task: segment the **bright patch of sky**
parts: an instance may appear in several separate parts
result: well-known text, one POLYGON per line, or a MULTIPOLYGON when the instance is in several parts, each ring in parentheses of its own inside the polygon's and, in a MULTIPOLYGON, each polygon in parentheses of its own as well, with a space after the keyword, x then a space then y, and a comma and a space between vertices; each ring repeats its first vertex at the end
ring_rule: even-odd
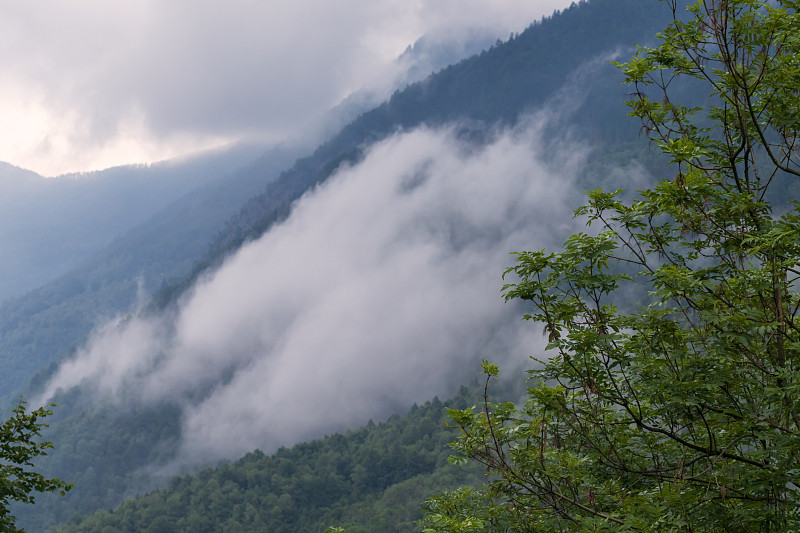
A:
POLYGON ((105 2, 101 0, 42 1, 5 3, 0 13, 0 56, 5 72, 0 84, 0 159, 47 176, 98 169, 120 164, 151 162, 239 140, 277 141, 290 137, 355 90, 385 88, 398 76, 393 60, 422 35, 446 31, 450 36, 476 28, 493 30, 502 40, 542 17, 569 5, 569 0, 371 0, 268 2, 241 0, 105 2))

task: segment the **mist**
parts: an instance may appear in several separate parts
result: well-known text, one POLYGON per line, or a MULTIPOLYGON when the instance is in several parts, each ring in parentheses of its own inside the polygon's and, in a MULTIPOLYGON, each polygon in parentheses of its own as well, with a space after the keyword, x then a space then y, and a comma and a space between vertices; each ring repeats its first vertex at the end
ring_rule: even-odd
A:
POLYGON ((514 263, 511 251, 555 247, 576 228, 570 212, 583 198, 573 179, 587 152, 578 145, 550 146, 546 164, 541 156, 540 120, 534 116, 515 129, 495 132, 485 146, 460 140, 454 128, 434 129, 422 128, 397 134, 371 147, 358 165, 342 168, 322 185, 302 196, 284 222, 245 246, 185 295, 176 313, 125 318, 106 325, 72 359, 62 364, 49 384, 44 398, 80 385, 108 401, 179 401, 183 404, 182 459, 204 461, 235 457, 256 447, 268 451, 381 418, 437 395, 444 397, 479 374, 478 360, 486 357, 507 369, 530 364, 529 355, 541 356, 544 343, 540 327, 522 320, 520 305, 504 303, 501 293, 503 270, 514 263))

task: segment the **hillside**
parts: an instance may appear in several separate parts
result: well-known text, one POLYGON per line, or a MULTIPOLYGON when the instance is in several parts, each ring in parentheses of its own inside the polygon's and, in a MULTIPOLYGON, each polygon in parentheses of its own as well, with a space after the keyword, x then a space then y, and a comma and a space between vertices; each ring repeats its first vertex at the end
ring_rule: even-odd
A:
MULTIPOLYGON (((91 224, 97 234, 108 233, 106 246, 95 245, 91 254, 50 282, 0 304, 0 354, 5 364, 5 371, 0 379, 0 397, 13 397, 23 391, 30 392, 29 382, 38 370, 45 374, 48 367, 69 354, 95 327, 130 309, 160 287, 189 274, 197 257, 203 254, 223 223, 236 212, 245 200, 258 192, 295 158, 297 152, 277 148, 263 153, 258 160, 252 161, 254 148, 240 148, 237 158, 230 155, 221 161, 205 158, 200 161, 166 163, 151 169, 118 169, 119 180, 128 180, 131 174, 141 173, 148 181, 179 182, 182 175, 192 176, 193 185, 180 194, 169 195, 157 188, 147 194, 158 196, 159 201, 146 205, 128 193, 130 189, 146 188, 141 182, 145 178, 133 179, 123 186, 104 183, 100 177, 90 178, 101 182, 101 191, 81 196, 82 202, 97 202, 111 216, 122 202, 142 212, 131 227, 111 224, 88 216, 77 219, 91 224), (121 234, 109 235, 118 228, 121 234), (117 202, 109 201, 112 193, 117 202)), ((77 231, 69 237, 58 237, 65 247, 84 234, 77 231)), ((85 209, 84 203, 78 203, 70 209, 85 209)), ((64 226, 58 230, 68 234, 72 227, 64 226)), ((40 194, 30 198, 43 201, 40 194)), ((60 180, 50 180, 56 186, 60 180)), ((178 183, 168 186, 177 189, 178 183)))
POLYGON ((344 525, 353 533, 381 531, 416 532, 414 521, 420 518, 420 503, 431 493, 479 480, 482 472, 475 467, 458 467, 448 464, 449 444, 457 434, 446 426, 445 408, 464 409, 479 401, 480 387, 463 388, 457 396, 445 403, 435 399, 413 408, 403 416, 395 415, 383 422, 288 448, 267 455, 257 450, 232 463, 173 478, 164 489, 128 500, 115 509, 102 511, 84 518, 75 517, 65 525, 50 529, 52 533, 117 531, 130 533, 161 531, 194 533, 224 531, 229 532, 262 531, 294 533, 323 531, 331 524, 344 525))
POLYGON ((512 39, 396 93, 388 102, 361 116, 311 155, 299 160, 233 216, 191 275, 164 288, 147 313, 125 320, 120 332, 144 343, 143 351, 117 355, 114 335, 87 348, 72 362, 94 366, 86 376, 112 376, 108 384, 99 378, 89 384, 98 388, 62 390, 55 397, 60 410, 48 436, 58 444, 43 468, 75 483, 77 488, 64 499, 41 497, 34 515, 20 508, 21 523, 37 527, 119 503, 125 497, 161 482, 152 475, 195 453, 211 458, 227 450, 210 448, 227 439, 240 448, 254 441, 267 452, 280 440, 305 440, 355 425, 365 412, 344 413, 346 407, 404 411, 414 391, 448 387, 472 372, 470 366, 483 350, 503 354, 514 342, 531 349, 523 329, 509 324, 515 310, 482 309, 484 300, 499 304, 499 274, 510 250, 548 238, 582 188, 629 178, 623 173, 588 174, 587 168, 614 168, 643 153, 641 142, 617 143, 621 137, 636 139, 637 125, 625 119, 623 87, 615 70, 605 62, 613 53, 650 38, 665 20, 659 4, 635 0, 592 0, 536 23, 512 39), (356 248, 356 256, 337 256, 341 234, 305 240, 293 228, 341 228, 360 247, 381 223, 378 216, 406 204, 382 204, 363 189, 347 192, 350 203, 330 212, 324 206, 358 177, 360 185, 390 183, 392 200, 416 199, 426 210, 410 212, 380 249, 356 248), (525 113, 536 111, 552 114, 537 133, 538 156, 529 159, 525 113), (213 314, 183 312, 215 290, 235 303, 228 306, 209 300, 213 314), (272 353, 293 340, 307 342, 313 330, 326 333, 304 353, 272 353), (201 317, 200 344, 184 343, 185 322, 201 317), (428 286, 405 288, 398 280, 416 283, 422 275, 408 266, 420 264, 434 274, 428 286), (588 163, 573 146, 558 148, 565 138, 593 144, 588 163), (420 196, 441 184, 432 175, 441 168, 449 171, 441 197, 420 196), (225 400, 240 411, 207 416, 203 408, 225 400), (372 202, 379 207, 347 228, 345 217, 372 202), (248 264, 250 278, 217 269, 224 265, 248 264), (271 370, 262 352, 293 370, 285 376, 271 370), (308 277, 285 282, 278 273, 308 270, 308 277), (307 318, 311 323, 293 339, 281 337, 307 318), (327 272, 344 272, 343 264, 356 268, 352 277, 326 278, 327 272), (274 277, 277 281, 262 303, 252 301, 274 277), (553 173, 553 181, 540 185, 528 173, 553 173), (420 328, 381 332, 381 326, 407 323, 420 328), (306 247, 289 257, 279 245, 287 242, 306 247), (270 418, 298 405, 309 410, 274 420, 270 418), (485 273, 478 288, 463 265, 485 273), (436 245, 439 252, 424 256, 416 248, 402 254, 419 239, 426 254, 436 245), (452 158, 438 167, 429 148, 452 158), (216 438, 197 432, 218 423, 216 438), (312 300, 326 296, 325 316, 312 300), (575 187, 563 172, 574 172, 581 182, 575 187), (455 317, 442 324, 432 310, 455 317), (478 257, 491 251, 488 271, 478 257), (271 242, 277 242, 262 258, 256 253, 271 242), (357 348, 332 342, 357 339, 357 348), (284 431, 262 429, 271 420, 284 431), (383 270, 358 271, 372 262, 383 270), (323 389, 337 400, 314 397, 323 389), (397 175, 385 165, 380 157, 393 162, 397 175), (331 414, 324 426, 313 417, 331 414), (186 360, 174 355, 188 345, 186 360), (510 153, 531 167, 518 167, 510 153), (467 207, 474 209, 475 218, 464 218, 467 207), (505 202, 495 212, 490 201, 505 202), (288 320, 277 312, 297 312, 288 320), (468 182, 469 167, 479 171, 468 182), (213 285, 223 278, 228 288, 213 285), (392 373, 394 363, 407 365, 392 373), (355 395, 372 394, 373 401, 355 395))
POLYGON ((4 163, 0 165, 0 246, 3 250, 3 260, 0 264, 0 302, 20 295, 77 267, 127 231, 140 224, 182 196, 211 183, 254 158, 264 148, 242 145, 222 149, 179 160, 148 165, 118 167, 96 172, 61 176, 57 178, 45 178, 4 163))
POLYGON ((276 221, 285 217, 293 201, 309 188, 325 180, 340 164, 357 160, 364 147, 398 130, 406 130, 421 125, 435 126, 454 121, 467 121, 472 133, 501 124, 513 124, 527 111, 533 111, 564 97, 575 100, 564 106, 569 114, 555 124, 553 134, 560 128, 570 128, 582 139, 602 143, 603 149, 618 153, 633 143, 639 126, 626 118, 625 89, 615 68, 607 63, 615 53, 631 53, 634 44, 648 42, 666 21, 666 12, 659 3, 630 0, 594 0, 581 3, 532 25, 508 41, 442 70, 435 75, 395 93, 388 101, 362 115, 308 157, 300 159, 263 193, 249 200, 215 240, 203 264, 215 264, 220 256, 247 240, 259 236, 276 221), (569 87, 570 81, 581 86, 564 96, 557 93, 569 87))

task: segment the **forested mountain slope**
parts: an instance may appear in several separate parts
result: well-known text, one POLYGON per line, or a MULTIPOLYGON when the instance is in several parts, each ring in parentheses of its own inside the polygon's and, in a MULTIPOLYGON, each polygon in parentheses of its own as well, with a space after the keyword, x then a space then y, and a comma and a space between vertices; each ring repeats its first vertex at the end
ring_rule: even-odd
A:
MULTIPOLYGON (((83 434, 86 424, 76 424, 77 416, 59 428, 60 448, 69 452, 71 463, 83 470, 83 483, 101 486, 108 494, 76 489, 66 497, 72 500, 70 506, 56 506, 58 527, 46 528, 54 522, 47 515, 22 513, 27 531, 131 531, 173 531, 200 532, 261 530, 294 532, 323 530, 330 524, 347 525, 351 532, 416 531, 412 523, 420 517, 422 500, 435 492, 479 481, 483 473, 479 468, 451 466, 446 460, 451 453, 448 445, 458 434, 447 423, 446 408, 463 409, 482 402, 483 382, 462 386, 455 396, 443 402, 436 398, 382 422, 286 448, 267 455, 257 450, 233 462, 156 482, 165 488, 127 500, 119 508, 113 494, 140 491, 153 486, 153 473, 175 450, 179 406, 162 405, 150 411, 135 407, 122 413, 101 409, 82 419, 99 425, 92 439, 83 434), (115 459, 151 465, 149 470, 135 470, 121 475, 115 459), (78 511, 88 508, 105 510, 85 516, 78 511), (142 446, 144 440, 160 443, 155 447, 142 446), (108 447, 119 451, 116 456, 107 453, 108 447)), ((492 388, 496 398, 517 398, 521 393, 524 383, 500 381, 492 388)), ((18 508, 34 512, 42 504, 18 508)))
MULTIPOLYGON (((0 280, 16 290, 22 289, 20 272, 26 276, 36 275, 36 268, 45 268, 58 278, 2 303, 0 310, 0 355, 6 363, 6 371, 0 379, 0 398, 26 391, 32 375, 36 372, 33 389, 75 346, 82 344, 90 331, 118 314, 128 312, 160 288, 185 278, 201 257, 207 255, 209 242, 246 200, 263 192, 266 185, 320 140, 332 136, 355 117, 383 100, 375 91, 359 91, 320 118, 320 123, 294 138, 266 150, 259 145, 240 145, 202 155, 153 165, 124 167, 60 179, 46 179, 13 166, 0 167, 0 211, 13 221, 0 224, 0 243, 5 252, 3 266, 19 265, 18 271, 5 273, 0 280), (5 236, 18 240, 27 253, 19 253, 5 236), (29 238, 35 228, 36 239, 29 238)), ((455 36, 444 34, 423 36, 395 60, 402 80, 417 81, 434 71, 492 44, 487 30, 476 30, 455 36)))
MULTIPOLYGON (((293 203, 305 192, 324 181, 338 169, 361 161, 370 144, 395 132, 424 124, 436 126, 458 121, 457 135, 479 147, 497 124, 515 124, 523 113, 552 106, 568 112, 551 122, 546 141, 568 132, 587 141, 597 141, 595 153, 615 159, 641 153, 642 143, 633 147, 616 144, 619 138, 636 138, 637 124, 625 119, 624 94, 617 71, 605 62, 618 50, 630 51, 633 44, 649 39, 664 23, 668 15, 659 3, 636 0, 594 0, 576 5, 533 26, 512 39, 395 94, 389 101, 359 118, 308 157, 299 160, 260 195, 249 201, 229 222, 192 275, 164 289, 150 312, 172 307, 198 277, 250 239, 254 239, 290 213, 293 203)), ((60 406, 48 437, 58 444, 43 468, 75 483, 77 488, 64 498, 41 497, 34 514, 27 511, 22 523, 37 529, 75 514, 113 506, 125 496, 147 487, 147 475, 170 462, 179 450, 184 403, 117 404, 97 402, 77 389, 55 397, 60 406), (82 450, 92 450, 82 461, 73 461, 73 454, 82 450)), ((185 402, 201 401, 232 379, 232 370, 225 370, 217 382, 211 380, 192 390, 185 402)), ((598 183, 587 176, 587 185, 598 183)), ((297 252, 312 255, 310 249, 297 252)), ((267 270, 258 274, 269 277, 267 270)))
MULTIPOLYGON (((207 161, 203 168, 204 178, 198 185, 173 200, 143 222, 117 236, 112 242, 51 282, 0 304, 0 357, 4 362, 4 371, 0 379, 0 397, 14 396, 27 389, 32 375, 47 367, 63 358, 97 326, 130 309, 160 287, 189 274, 197 258, 205 252, 209 242, 228 218, 235 213, 246 199, 257 193, 296 157, 296 151, 276 148, 266 151, 252 147, 241 150, 240 156, 230 161, 230 167, 207 161), (262 153, 256 160, 254 153, 262 153)), ((198 171, 195 164, 165 163, 159 172, 153 171, 154 178, 169 181, 198 171)), ((129 188, 140 186, 133 182, 116 193, 123 202, 129 188)), ((161 204, 171 196, 161 193, 161 204)), ((103 207, 113 212, 116 203, 103 207)), ((71 235, 67 243, 81 235, 71 235)))
POLYGON ((116 238, 147 219, 187 193, 209 184, 253 159, 264 147, 239 145, 199 154, 192 157, 146 165, 121 166, 102 171, 47 178, 0 162, 0 247, 2 254, 0 265, 0 301, 20 295, 73 269, 109 244, 116 238))
POLYGON ((265 531, 280 533, 322 532, 331 524, 346 525, 351 533, 417 531, 414 522, 420 518, 420 502, 433 492, 475 481, 481 477, 480 468, 458 467, 446 463, 450 452, 447 444, 455 440, 456 432, 446 427, 445 407, 463 409, 479 402, 480 386, 463 387, 459 395, 444 403, 436 399, 414 407, 404 416, 394 415, 385 422, 282 449, 269 456, 257 450, 232 463, 173 478, 165 489, 128 500, 113 510, 101 511, 84 518, 75 517, 66 524, 52 529, 53 533, 79 532, 84 533, 113 531, 134 533, 162 531, 195 533, 265 531))
POLYGON ((602 142, 605 149, 621 141, 629 142, 636 137, 638 125, 625 119, 624 91, 618 71, 607 62, 617 53, 631 53, 634 44, 646 42, 664 26, 668 14, 662 4, 637 0, 593 0, 581 3, 534 24, 512 39, 439 72, 435 75, 395 93, 387 102, 365 113, 308 157, 300 159, 263 193, 249 200, 216 239, 203 265, 215 262, 219 256, 239 245, 243 240, 255 238, 288 213, 291 203, 310 187, 325 180, 340 164, 357 160, 363 147, 400 129, 408 129, 423 124, 434 126, 456 120, 468 121, 470 129, 515 123, 524 111, 537 110, 559 96, 558 92, 568 87, 570 79, 580 84, 580 90, 563 96, 573 100, 571 115, 557 127, 575 129, 581 138, 602 142))

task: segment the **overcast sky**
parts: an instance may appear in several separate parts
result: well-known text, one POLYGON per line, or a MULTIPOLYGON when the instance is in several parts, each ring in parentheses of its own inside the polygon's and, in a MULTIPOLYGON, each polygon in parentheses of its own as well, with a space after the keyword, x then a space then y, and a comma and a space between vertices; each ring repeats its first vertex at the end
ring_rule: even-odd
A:
POLYGON ((106 2, 102 0, 38 0, 34 2, 13 1, 0 3, 0 53, 4 71, 0 83, 0 160, 50 176, 68 172, 100 169, 117 164, 153 161, 240 139, 256 137, 269 141, 282 139, 313 120, 352 91, 384 85, 394 76, 389 64, 412 42, 426 33, 490 27, 503 39, 541 17, 570 4, 569 0, 299 0, 291 2, 236 0, 106 2))

